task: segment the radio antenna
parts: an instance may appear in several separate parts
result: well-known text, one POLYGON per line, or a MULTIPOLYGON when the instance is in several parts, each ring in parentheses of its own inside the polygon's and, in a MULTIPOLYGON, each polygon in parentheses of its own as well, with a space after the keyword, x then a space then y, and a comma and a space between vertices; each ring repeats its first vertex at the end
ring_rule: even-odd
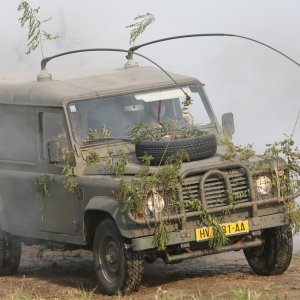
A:
POLYGON ((187 38, 202 37, 216 37, 220 36, 225 37, 232 37, 244 39, 248 40, 261 45, 270 49, 274 51, 283 56, 300 67, 300 63, 299 63, 287 55, 271 46, 259 41, 252 38, 240 35, 221 33, 204 33, 202 34, 198 34, 182 35, 165 38, 160 39, 152 41, 146 43, 131 47, 128 51, 128 58, 131 58, 134 52, 135 51, 143 47, 153 44, 171 40, 187 38))
POLYGON ((295 124, 291 135, 290 139, 294 139, 293 138, 296 128, 300 115, 300 109, 296 118, 295 124))

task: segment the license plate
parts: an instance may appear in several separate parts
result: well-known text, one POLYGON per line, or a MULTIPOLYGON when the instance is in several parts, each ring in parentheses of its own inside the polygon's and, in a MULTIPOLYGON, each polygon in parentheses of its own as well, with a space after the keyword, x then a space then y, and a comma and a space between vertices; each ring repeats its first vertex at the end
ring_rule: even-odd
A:
MULTIPOLYGON (((236 235, 249 232, 249 223, 246 219, 246 221, 240 221, 229 223, 220 224, 221 227, 226 236, 236 235)), ((201 241, 209 239, 213 237, 213 228, 211 227, 203 227, 201 228, 197 228, 196 231, 196 241, 201 241)))

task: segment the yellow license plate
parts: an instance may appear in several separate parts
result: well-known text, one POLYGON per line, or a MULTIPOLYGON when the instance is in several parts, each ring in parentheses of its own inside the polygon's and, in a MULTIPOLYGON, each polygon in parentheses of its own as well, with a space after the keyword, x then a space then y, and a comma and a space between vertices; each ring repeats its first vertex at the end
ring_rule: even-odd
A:
MULTIPOLYGON (((221 227, 226 236, 236 235, 249 232, 249 223, 246 219, 246 221, 240 221, 229 223, 220 224, 221 227)), ((203 227, 201 228, 197 228, 196 231, 196 241, 201 241, 209 239, 213 237, 213 228, 211 227, 203 227)))

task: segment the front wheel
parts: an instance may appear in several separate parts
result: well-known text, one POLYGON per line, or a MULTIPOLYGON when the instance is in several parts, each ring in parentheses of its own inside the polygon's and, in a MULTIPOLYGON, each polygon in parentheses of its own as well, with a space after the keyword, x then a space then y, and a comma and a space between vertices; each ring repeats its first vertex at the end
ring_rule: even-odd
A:
POLYGON ((99 288, 102 293, 110 295, 120 294, 129 294, 130 292, 137 291, 140 285, 143 269, 143 253, 132 251, 124 241, 115 223, 110 219, 106 219, 98 225, 95 233, 93 246, 95 266, 96 271, 99 283, 99 288))
POLYGON ((282 226, 264 230, 262 233, 262 237, 264 240, 264 244, 259 247, 244 249, 244 253, 247 260, 251 268, 256 274, 261 275, 276 275, 281 274, 286 271, 290 264, 292 256, 293 246, 292 232, 290 226, 282 226))

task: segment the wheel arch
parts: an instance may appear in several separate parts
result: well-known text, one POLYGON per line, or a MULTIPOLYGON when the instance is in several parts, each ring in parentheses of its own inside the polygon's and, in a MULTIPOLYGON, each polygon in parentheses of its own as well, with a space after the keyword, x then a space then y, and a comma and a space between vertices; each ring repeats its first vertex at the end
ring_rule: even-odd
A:
POLYGON ((84 230, 85 240, 87 245, 92 245, 95 232, 98 225, 103 220, 108 218, 114 221, 120 232, 123 237, 131 238, 128 230, 126 230, 126 224, 124 221, 124 215, 121 210, 121 206, 118 200, 114 199, 116 198, 102 196, 104 197, 97 196, 99 197, 94 197, 90 200, 85 208, 84 213, 84 230))

